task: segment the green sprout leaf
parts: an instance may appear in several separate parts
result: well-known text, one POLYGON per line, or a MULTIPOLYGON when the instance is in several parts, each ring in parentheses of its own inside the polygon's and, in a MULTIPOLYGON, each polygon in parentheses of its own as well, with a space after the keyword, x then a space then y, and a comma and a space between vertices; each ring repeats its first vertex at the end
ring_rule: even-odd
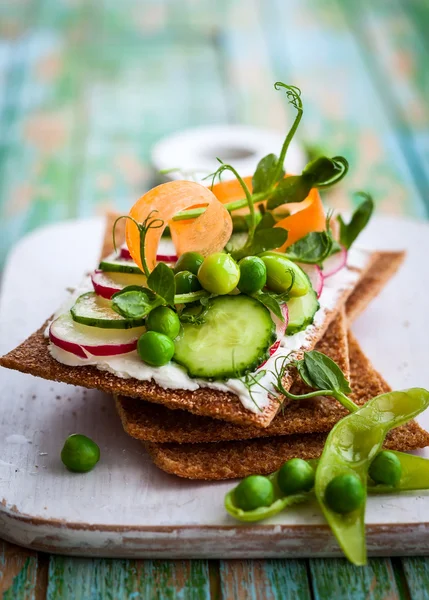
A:
POLYGON ((314 350, 304 354, 305 378, 306 383, 312 382, 312 387, 319 389, 330 389, 336 392, 347 394, 351 392, 350 385, 339 366, 331 359, 324 354, 314 350))
POLYGON ((154 292, 147 288, 136 286, 129 286, 112 296, 112 309, 125 318, 132 319, 144 318, 155 308, 163 304, 163 299, 156 295, 154 292))
POLYGON ((264 230, 268 229, 273 228, 276 223, 276 221, 273 216, 270 212, 265 212, 262 216, 258 224, 257 223, 256 231, 264 230))
POLYGON ((252 296, 260 302, 278 318, 284 323, 284 317, 281 309, 281 305, 285 300, 278 299, 275 294, 272 293, 259 291, 252 296))
POLYGON ((356 195, 363 197, 364 199, 354 212, 350 221, 347 225, 339 214, 337 220, 340 226, 340 243, 347 249, 349 249, 363 229, 366 227, 373 213, 374 207, 374 202, 370 194, 363 192, 358 192, 356 195))
POLYGON ((321 265, 326 258, 331 254, 334 242, 330 231, 324 231, 322 232, 311 232, 290 246, 286 250, 286 255, 292 260, 308 264, 316 264, 321 265))
POLYGON ((165 301, 166 304, 174 307, 175 285, 174 271, 164 263, 160 262, 155 268, 149 276, 147 282, 148 287, 165 301))
POLYGON ((321 156, 307 164, 302 173, 303 178, 304 178, 312 183, 312 187, 325 188, 337 183, 346 175, 349 166, 347 160, 343 157, 335 157, 331 159, 325 156, 321 156))
POLYGON ((301 202, 306 199, 312 187, 312 183, 311 181, 300 176, 291 176, 282 180, 274 190, 267 202, 267 208, 270 210, 274 209, 283 204, 301 202))
POLYGON ((269 154, 262 158, 259 162, 252 178, 252 186, 253 194, 264 192, 270 189, 273 182, 273 177, 277 176, 278 180, 283 179, 285 173, 282 167, 279 174, 277 175, 277 169, 278 159, 275 154, 269 154))
POLYGON ((246 256, 252 256, 260 254, 269 250, 281 247, 286 242, 288 235, 288 231, 280 227, 275 228, 265 229, 256 229, 252 242, 233 252, 232 255, 235 260, 239 260, 246 256))
POLYGON ((306 366, 304 359, 301 360, 297 361, 296 360, 295 365, 301 378, 305 384, 311 388, 315 387, 313 382, 311 379, 306 366))

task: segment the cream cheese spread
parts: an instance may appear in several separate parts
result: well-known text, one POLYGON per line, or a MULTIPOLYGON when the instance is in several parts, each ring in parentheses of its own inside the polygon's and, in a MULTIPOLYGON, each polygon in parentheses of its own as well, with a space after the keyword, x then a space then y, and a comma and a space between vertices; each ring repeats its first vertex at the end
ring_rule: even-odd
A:
MULTIPOLYGON (((279 347, 263 366, 253 374, 264 373, 252 387, 250 392, 242 379, 231 379, 224 381, 209 381, 201 379, 190 378, 184 368, 173 362, 161 367, 152 367, 142 362, 136 351, 120 355, 102 357, 90 355, 84 359, 64 350, 50 343, 49 350, 54 359, 69 366, 84 366, 93 365, 103 371, 107 371, 121 378, 133 378, 144 381, 152 380, 164 389, 173 389, 194 390, 205 387, 217 390, 236 394, 245 408, 254 413, 262 412, 269 403, 268 391, 274 391, 275 376, 274 372, 276 361, 283 358, 289 361, 295 359, 293 352, 310 349, 316 330, 323 325, 328 313, 336 307, 339 299, 347 290, 351 291, 359 280, 361 272, 367 265, 370 259, 371 253, 361 249, 351 249, 348 256, 348 265, 324 281, 323 289, 319 299, 320 307, 315 316, 313 324, 302 331, 290 336, 283 336, 279 347)), ((90 278, 86 278, 78 288, 69 296, 55 316, 59 316, 69 310, 78 296, 92 289, 90 278)), ((45 335, 50 336, 47 328, 45 335)))

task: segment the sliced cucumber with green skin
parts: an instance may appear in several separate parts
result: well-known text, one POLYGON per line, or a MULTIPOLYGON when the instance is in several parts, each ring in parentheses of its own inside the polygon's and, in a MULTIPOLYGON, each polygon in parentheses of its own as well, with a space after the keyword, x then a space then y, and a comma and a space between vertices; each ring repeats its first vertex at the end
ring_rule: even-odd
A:
POLYGON ((205 321, 200 325, 183 323, 181 332, 175 342, 175 354, 173 360, 185 367, 190 377, 199 377, 207 379, 224 379, 241 376, 259 367, 269 356, 269 350, 276 337, 276 328, 268 310, 259 302, 245 295, 221 296, 214 299, 205 315, 205 321))
POLYGON ((132 261, 124 259, 118 258, 108 258, 105 260, 101 261, 99 265, 99 269, 106 272, 117 272, 126 273, 143 274, 140 268, 132 261))
POLYGON ((141 327, 144 323, 144 318, 138 319, 126 319, 114 311, 111 307, 111 302, 99 296, 93 292, 88 292, 78 297, 74 305, 70 310, 73 320, 79 323, 93 327, 117 329, 127 329, 135 327, 141 327))
POLYGON ((311 287, 305 296, 291 298, 287 303, 289 316, 288 325, 286 331, 286 335, 292 335, 305 329, 313 323, 315 315, 320 306, 318 301, 316 292, 311 287))

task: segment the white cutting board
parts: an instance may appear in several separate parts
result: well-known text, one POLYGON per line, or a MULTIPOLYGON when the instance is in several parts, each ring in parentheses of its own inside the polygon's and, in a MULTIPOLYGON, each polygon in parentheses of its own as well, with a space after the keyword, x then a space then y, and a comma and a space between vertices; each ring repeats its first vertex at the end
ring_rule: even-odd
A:
MULTIPOLYGON (((183 480, 166 474, 154 467, 139 442, 126 436, 116 415, 112 399, 103 393, 47 381, 0 368, 0 537, 19 544, 46 551, 85 555, 149 557, 233 557, 338 556, 339 550, 316 505, 295 507, 266 523, 251 526, 238 524, 224 512, 223 498, 234 482, 202 483, 183 480), (94 471, 84 475, 71 474, 60 463, 60 452, 65 438, 75 431, 93 438, 101 447, 101 460, 94 471)), ((405 247, 410 253, 401 271, 352 328, 374 364, 394 387, 429 386, 429 267, 429 225, 388 217, 376 218, 362 237, 361 244, 371 248, 395 249, 405 247)), ((96 265, 103 233, 103 219, 65 222, 41 229, 26 237, 11 251, 3 279, 0 309, 0 354, 6 353, 36 329, 56 308, 63 298, 65 287, 78 283, 83 273, 96 265)), ((367 510, 369 554, 422 554, 429 551, 429 493, 370 497, 367 510)), ((429 414, 420 419, 429 426, 429 414)))

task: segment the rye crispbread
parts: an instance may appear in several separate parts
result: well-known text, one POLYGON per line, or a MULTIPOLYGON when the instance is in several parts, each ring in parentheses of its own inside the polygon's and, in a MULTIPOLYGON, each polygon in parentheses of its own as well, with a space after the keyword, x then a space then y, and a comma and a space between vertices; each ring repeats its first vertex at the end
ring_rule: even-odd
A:
MULTIPOLYGON (((186 443, 217 442, 226 440, 249 439, 260 437, 324 431, 328 431, 338 419, 346 413, 345 409, 333 399, 322 397, 316 400, 289 403, 275 418, 267 428, 241 426, 205 417, 194 415, 182 410, 173 411, 163 406, 128 397, 117 397, 116 406, 125 431, 132 437, 142 440, 161 443, 171 442, 186 443)), ((320 342, 316 346, 317 350, 327 355, 336 362, 347 377, 349 372, 349 362, 347 336, 347 322, 342 310, 331 324, 320 342)), ((291 391, 297 395, 308 391, 301 382, 295 382, 291 391)))
POLYGON ((403 262, 406 254, 404 251, 377 251, 374 256, 374 260, 372 265, 368 270, 365 276, 354 289, 353 293, 349 298, 346 304, 346 313, 347 317, 350 322, 354 321, 366 308, 370 301, 377 297, 386 284, 395 274, 403 262))
MULTIPOLYGON (((51 356, 48 349, 49 343, 44 334, 47 322, 19 346, 0 359, 0 365, 39 377, 89 388, 95 388, 113 395, 133 397, 164 405, 171 409, 182 409, 201 416, 206 416, 243 425, 251 425, 264 428, 268 426, 276 415, 280 407, 278 401, 271 397, 269 404, 262 413, 254 413, 244 408, 238 397, 232 393, 202 388, 192 391, 162 388, 152 381, 140 381, 134 378, 122 379, 105 371, 101 371, 94 366, 85 366, 71 367, 60 363, 51 356)), ((307 350, 314 348, 337 313, 343 307, 354 288, 346 288, 342 293, 335 308, 326 311, 323 322, 313 330, 307 350)), ((113 246, 111 228, 115 215, 111 214, 108 218, 103 247, 103 255, 110 252, 113 246)), ((294 368, 286 370, 283 383, 287 390, 291 386, 295 377, 294 368)), ((123 243, 124 227, 120 220, 116 234, 117 245, 123 243)), ((373 255, 361 272, 359 282, 371 266, 373 255)), ((303 352, 296 352, 296 358, 300 358, 303 352)))
MULTIPOLYGON (((345 409, 334 400, 322 397, 316 402, 302 402, 289 404, 284 410, 280 412, 268 427, 264 429, 250 426, 245 427, 191 414, 180 410, 174 412, 163 406, 131 398, 121 397, 116 399, 117 409, 126 432, 137 439, 161 443, 173 442, 184 443, 200 443, 302 433, 312 433, 329 431, 335 422, 345 414, 345 409)), ((405 252, 388 252, 381 251, 376 253, 376 258, 373 265, 348 299, 345 309, 349 323, 362 313, 371 301, 382 289, 397 271, 405 256, 405 252)), ((344 370, 348 359, 344 325, 338 317, 331 324, 326 334, 315 348, 329 356, 344 370)), ((293 393, 300 393, 301 384, 295 383, 293 393)))
MULTIPOLYGON (((244 477, 253 473, 267 474, 278 469, 284 461, 297 456, 304 459, 317 458, 322 452, 327 433, 313 433, 311 434, 299 434, 219 443, 181 444, 169 443, 165 444, 145 443, 146 448, 155 464, 164 471, 184 478, 210 480, 218 480, 244 477)), ((361 405, 376 395, 389 391, 390 387, 373 367, 368 359, 363 353, 353 335, 349 333, 349 348, 351 375, 351 384, 353 389, 352 400, 361 405)), ((422 448, 429 445, 429 434, 420 427, 414 420, 407 424, 397 428, 388 434, 384 448, 406 451, 422 448)))

